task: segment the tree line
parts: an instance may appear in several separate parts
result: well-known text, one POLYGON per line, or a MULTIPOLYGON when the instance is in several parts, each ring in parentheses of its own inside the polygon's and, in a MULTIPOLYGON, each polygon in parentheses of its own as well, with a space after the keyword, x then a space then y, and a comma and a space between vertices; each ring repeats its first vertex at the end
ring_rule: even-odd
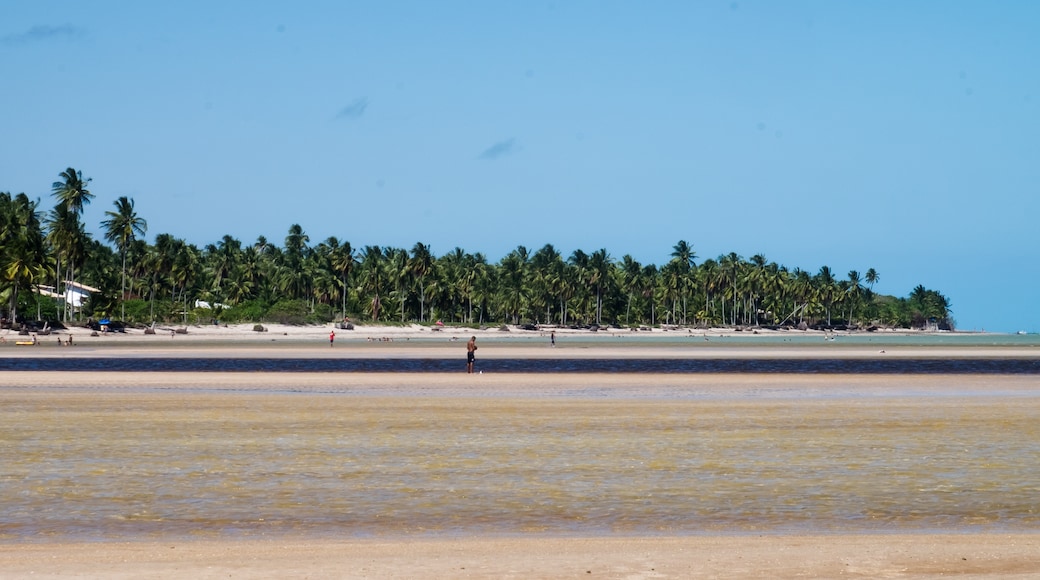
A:
POLYGON ((290 226, 281 247, 261 236, 250 245, 226 234, 218 242, 200 247, 165 232, 146 242, 147 223, 135 210, 133 198, 118 197, 100 225, 105 242, 92 238, 82 222, 83 208, 95 198, 81 172, 68 167, 51 186, 54 207, 46 212, 25 194, 0 193, 0 298, 6 319, 81 320, 85 317, 113 317, 132 324, 203 320, 319 323, 348 318, 386 323, 429 323, 436 320, 464 325, 519 324, 654 326, 662 325, 753 327, 760 326, 953 328, 949 300, 939 292, 918 286, 901 299, 872 292, 881 275, 873 268, 840 276, 826 265, 814 273, 777 264, 758 254, 747 259, 732 253, 699 261, 691 243, 678 240, 665 264, 643 264, 626 254, 617 260, 604 249, 565 256, 550 243, 532 252, 520 245, 496 263, 458 247, 439 257, 420 241, 410 249, 370 245, 357 249, 333 236, 314 244, 298 223, 290 226), (66 285, 78 283, 99 289, 80 310, 43 290, 63 296, 66 285))

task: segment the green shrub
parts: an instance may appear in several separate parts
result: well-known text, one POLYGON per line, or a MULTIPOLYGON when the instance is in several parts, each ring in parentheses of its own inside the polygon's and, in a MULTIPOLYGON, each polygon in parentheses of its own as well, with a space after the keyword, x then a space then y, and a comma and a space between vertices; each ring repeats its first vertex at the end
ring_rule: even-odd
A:
POLYGON ((151 309, 148 301, 141 299, 132 299, 126 301, 123 305, 123 310, 125 310, 125 322, 133 324, 148 324, 151 320, 151 309))
POLYGON ((324 324, 332 321, 339 317, 333 310, 332 306, 320 303, 315 305, 313 312, 307 317, 307 322, 314 324, 324 324))
POLYGON ((266 304, 261 301, 256 300, 252 301, 248 301, 224 310, 221 314, 220 320, 224 322, 231 323, 258 322, 265 319, 268 308, 266 304))
POLYGON ((311 313, 307 302, 300 300, 286 300, 274 304, 267 312, 265 318, 271 322, 283 324, 296 325, 301 325, 306 324, 311 313))

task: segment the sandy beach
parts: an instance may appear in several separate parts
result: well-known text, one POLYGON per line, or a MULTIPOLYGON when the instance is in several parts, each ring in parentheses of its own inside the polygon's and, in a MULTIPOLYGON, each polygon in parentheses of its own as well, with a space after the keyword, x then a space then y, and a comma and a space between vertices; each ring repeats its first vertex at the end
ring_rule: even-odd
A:
POLYGON ((592 578, 654 579, 671 578, 749 578, 772 579, 824 578, 1035 578, 1040 572, 1040 537, 1033 535, 910 535, 862 536, 832 535, 814 536, 614 538, 459 539, 424 541, 397 541, 143 542, 112 544, 0 545, 0 578, 258 578, 478 578, 519 579, 592 578))
POLYGON ((683 329, 638 331, 607 329, 596 332, 563 328, 546 328, 532 331, 513 326, 476 329, 446 326, 376 326, 356 325, 353 330, 336 329, 333 324, 300 326, 265 324, 263 333, 254 331, 252 324, 229 325, 181 325, 157 327, 155 334, 145 334, 142 329, 130 329, 123 333, 95 333, 83 327, 73 327, 36 337, 36 346, 15 346, 32 338, 9 330, 0 331, 0 357, 192 357, 394 358, 453 357, 465 352, 465 341, 474 335, 482 347, 478 358, 734 358, 994 358, 1040 359, 1040 342, 1033 339, 1007 345, 1009 335, 974 333, 930 333, 911 331, 844 332, 707 329, 683 329), (336 334, 332 347, 329 342, 330 332, 336 334))
MULTIPOLYGON (((465 533, 431 537, 403 535, 369 538, 281 534, 273 538, 207 536, 199 539, 142 537, 139 541, 74 542, 60 537, 0 542, 0 578, 175 578, 325 578, 692 578, 927 578, 951 576, 966 578, 1024 578, 1040 576, 1040 534, 1013 532, 851 533, 829 530, 825 533, 724 533, 586 536, 531 533, 491 537, 465 533)), ((307 406, 326 401, 356 409, 360 417, 419 417, 408 407, 420 401, 427 416, 451 418, 461 409, 489 416, 491 422, 510 415, 518 404, 545 421, 568 420, 593 404, 599 413, 651 427, 651 419, 631 418, 634 411, 657 417, 669 406, 728 422, 734 408, 772 418, 812 402, 804 416, 832 422, 850 396, 863 416, 895 410, 910 417, 934 407, 977 409, 963 421, 984 421, 994 426, 1032 423, 1040 413, 1037 376, 921 376, 685 375, 573 374, 548 378, 539 374, 293 373, 102 373, 5 371, 0 400, 12 420, 31 407, 76 412, 94 403, 100 410, 132 408, 159 422, 182 406, 186 417, 203 417, 203 409, 269 406, 293 416, 295 405, 307 406), (270 398, 290 391, 294 398, 270 398), (344 394, 347 398, 315 399, 344 394)), ((335 346, 328 347, 328 327, 274 328, 255 334, 248 328, 198 327, 183 335, 123 335, 92 337, 74 329, 74 347, 57 346, 55 336, 41 337, 39 347, 0 346, 0 357, 280 357, 400 357, 457 356, 464 346, 451 338, 477 334, 483 357, 738 357, 1011 356, 1035 358, 1037 349, 851 345, 846 347, 821 340, 818 346, 725 345, 725 335, 691 337, 691 346, 645 344, 619 337, 619 344, 582 342, 583 335, 559 332, 557 348, 547 348, 542 334, 526 343, 497 331, 366 328, 338 332, 335 346)))

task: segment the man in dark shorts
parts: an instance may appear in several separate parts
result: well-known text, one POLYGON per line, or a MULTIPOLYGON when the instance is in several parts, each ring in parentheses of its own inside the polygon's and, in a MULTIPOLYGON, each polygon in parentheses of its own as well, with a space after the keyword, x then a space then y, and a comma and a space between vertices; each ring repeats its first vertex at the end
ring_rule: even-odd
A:
POLYGON ((475 351, 478 349, 475 343, 476 337, 474 336, 467 342, 467 373, 472 374, 474 365, 475 357, 475 351))

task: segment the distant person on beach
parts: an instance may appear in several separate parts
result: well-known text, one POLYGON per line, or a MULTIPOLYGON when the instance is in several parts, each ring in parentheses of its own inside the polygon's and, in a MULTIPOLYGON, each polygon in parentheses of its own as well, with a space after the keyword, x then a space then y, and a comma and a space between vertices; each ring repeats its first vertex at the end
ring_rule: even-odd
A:
POLYGON ((467 373, 472 374, 474 366, 475 358, 475 352, 478 348, 475 342, 477 338, 473 335, 467 344, 467 373))
POLYGON ((330 331, 329 340, 330 344, 330 348, 333 347, 335 337, 335 333, 334 330, 330 331))
POLYGON ((553 331, 551 331, 551 336, 550 334, 551 342, 551 346, 554 347, 555 347, 556 342, 555 339, 555 332, 553 331))

